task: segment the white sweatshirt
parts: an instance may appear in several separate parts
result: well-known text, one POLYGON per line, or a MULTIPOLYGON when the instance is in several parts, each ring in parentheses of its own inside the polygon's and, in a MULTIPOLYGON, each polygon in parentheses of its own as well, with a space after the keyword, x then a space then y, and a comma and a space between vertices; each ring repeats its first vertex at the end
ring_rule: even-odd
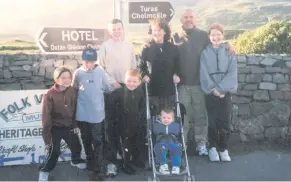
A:
MULTIPOLYGON (((134 48, 133 44, 127 41, 118 42, 114 42, 111 38, 101 45, 100 49, 98 53, 98 64, 103 67, 106 72, 111 76, 111 78, 120 83, 124 83, 125 78, 125 74, 128 69, 136 69, 137 65, 135 55, 134 48)), ((110 83, 114 80, 109 80, 110 83)))

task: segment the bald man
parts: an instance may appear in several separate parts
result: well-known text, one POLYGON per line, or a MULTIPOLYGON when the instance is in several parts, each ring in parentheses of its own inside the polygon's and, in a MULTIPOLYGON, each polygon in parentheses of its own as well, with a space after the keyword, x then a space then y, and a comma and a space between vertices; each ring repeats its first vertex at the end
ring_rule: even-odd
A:
MULTIPOLYGON (((188 147, 192 139, 196 141, 196 149, 197 153, 201 156, 208 155, 208 151, 206 147, 208 131, 208 124, 207 113, 205 107, 204 93, 202 91, 200 84, 200 57, 202 52, 206 46, 210 43, 208 33, 196 27, 196 15, 192 9, 186 9, 182 14, 180 20, 182 24, 182 30, 178 33, 174 34, 174 41, 179 48, 180 54, 180 63, 181 83, 179 87, 179 94, 180 102, 185 106, 187 114, 186 113, 184 124, 184 131, 187 142, 188 147), (191 132, 189 135, 189 130, 191 132)), ((234 55, 234 48, 229 43, 229 52, 234 55)))

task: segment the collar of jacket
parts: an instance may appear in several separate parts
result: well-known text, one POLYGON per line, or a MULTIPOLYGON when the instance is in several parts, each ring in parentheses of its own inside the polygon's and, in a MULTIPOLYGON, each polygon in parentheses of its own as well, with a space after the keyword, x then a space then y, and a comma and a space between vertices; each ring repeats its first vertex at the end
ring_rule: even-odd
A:
POLYGON ((188 35, 189 35, 194 32, 197 28, 194 26, 194 27, 190 29, 185 29, 182 25, 182 30, 188 35))
POLYGON ((89 72, 91 72, 96 69, 99 65, 96 63, 93 69, 91 70, 86 69, 84 66, 81 67, 84 71, 89 72))
POLYGON ((53 86, 53 90, 57 91, 58 92, 64 92, 69 88, 68 86, 65 90, 61 91, 59 88, 59 85, 55 83, 53 86))

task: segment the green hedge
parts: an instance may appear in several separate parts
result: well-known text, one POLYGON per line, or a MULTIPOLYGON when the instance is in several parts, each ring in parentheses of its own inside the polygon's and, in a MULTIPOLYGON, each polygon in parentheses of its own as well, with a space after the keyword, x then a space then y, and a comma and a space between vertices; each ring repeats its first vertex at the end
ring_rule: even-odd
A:
POLYGON ((291 21, 274 21, 269 23, 255 30, 251 31, 247 31, 237 37, 233 42, 236 49, 237 53, 242 54, 247 54, 251 53, 262 54, 268 53, 273 54, 281 54, 285 53, 287 54, 291 54, 291 21))

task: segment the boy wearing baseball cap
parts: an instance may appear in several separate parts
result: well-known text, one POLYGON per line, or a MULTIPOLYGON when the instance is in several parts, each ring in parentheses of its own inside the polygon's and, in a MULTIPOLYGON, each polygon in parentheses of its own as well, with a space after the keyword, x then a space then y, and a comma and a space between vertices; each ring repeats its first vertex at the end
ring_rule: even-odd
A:
POLYGON ((77 92, 77 98, 76 119, 78 122, 84 147, 85 153, 86 153, 87 165, 88 170, 92 171, 91 180, 98 181, 103 180, 103 156, 104 134, 104 120, 105 116, 104 101, 104 92, 110 92, 110 87, 107 79, 106 79, 104 71, 96 64, 97 58, 97 53, 95 49, 89 47, 83 50, 82 57, 82 66, 75 71, 73 78, 73 85, 77 92))

